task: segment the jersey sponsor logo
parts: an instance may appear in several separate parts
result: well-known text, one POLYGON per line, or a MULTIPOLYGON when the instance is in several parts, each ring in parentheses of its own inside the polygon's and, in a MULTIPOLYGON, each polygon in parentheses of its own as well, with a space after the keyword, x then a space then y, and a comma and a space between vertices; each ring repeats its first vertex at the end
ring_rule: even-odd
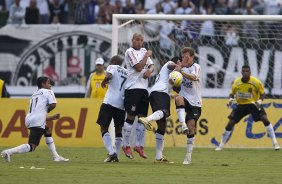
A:
POLYGON ((110 39, 102 36, 82 31, 73 31, 75 32, 58 33, 60 34, 53 35, 39 42, 31 48, 29 49, 22 55, 15 72, 12 83, 15 85, 27 86, 36 85, 36 78, 42 75, 47 76, 51 79, 58 85, 75 84, 81 82, 78 80, 69 80, 70 77, 79 78, 82 76, 87 76, 90 72, 89 62, 96 59, 97 55, 107 58, 110 54, 110 39))
POLYGON ((252 97, 252 93, 249 93, 237 92, 237 95, 239 99, 251 99, 252 97))
POLYGON ((193 88, 193 82, 189 80, 184 78, 184 80, 182 82, 183 86, 187 87, 188 88, 193 88))

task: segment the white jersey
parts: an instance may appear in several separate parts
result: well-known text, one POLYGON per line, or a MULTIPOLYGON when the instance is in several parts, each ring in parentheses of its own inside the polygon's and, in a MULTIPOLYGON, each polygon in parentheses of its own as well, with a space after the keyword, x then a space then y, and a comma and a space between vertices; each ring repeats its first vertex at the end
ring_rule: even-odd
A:
POLYGON ((148 79, 144 79, 143 76, 143 75, 147 70, 150 65, 154 64, 150 57, 147 60, 147 62, 144 68, 141 72, 137 72, 134 68, 134 66, 140 62, 144 57, 147 51, 145 48, 141 48, 140 50, 136 50, 132 48, 130 48, 126 50, 125 55, 125 63, 127 68, 128 74, 128 80, 126 84, 125 89, 146 89, 147 91, 148 83, 148 79))
POLYGON ((109 65, 107 68, 106 72, 112 74, 112 78, 109 82, 108 87, 103 103, 108 104, 112 106, 123 110, 124 108, 124 94, 125 86, 128 74, 127 75, 127 71, 125 68, 118 65, 109 65))
POLYGON ((168 65, 173 64, 175 63, 171 61, 168 61, 161 69, 158 76, 157 75, 156 83, 152 86, 151 91, 151 92, 155 91, 167 93, 169 95, 172 88, 172 86, 169 82, 169 75, 171 71, 171 70, 168 69, 168 65))
POLYGON ((54 93, 52 90, 42 88, 33 93, 33 94, 30 98, 30 104, 29 111, 25 119, 25 123, 27 128, 33 127, 37 127, 45 129, 46 121, 48 110, 48 105, 51 104, 57 103, 54 93))
POLYGON ((182 70, 184 73, 193 74, 196 76, 196 81, 190 80, 184 77, 181 85, 181 89, 179 93, 179 95, 183 96, 192 106, 202 107, 201 90, 201 84, 200 77, 201 69, 199 64, 195 63, 193 63, 190 67, 186 67, 182 68, 182 70))

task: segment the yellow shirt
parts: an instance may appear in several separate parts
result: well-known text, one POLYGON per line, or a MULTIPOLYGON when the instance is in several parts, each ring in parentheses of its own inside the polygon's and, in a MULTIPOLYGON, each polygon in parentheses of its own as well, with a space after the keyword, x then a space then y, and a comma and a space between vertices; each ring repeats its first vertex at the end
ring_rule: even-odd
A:
POLYGON ((101 84, 104 79, 106 75, 105 71, 103 74, 99 75, 95 74, 97 73, 95 71, 91 76, 91 82, 90 84, 91 88, 91 92, 90 97, 93 98, 104 98, 105 94, 107 90, 107 88, 103 88, 102 89, 101 84))
POLYGON ((4 85, 4 81, 0 79, 0 98, 2 98, 3 89, 4 85))
POLYGON ((247 83, 243 83, 241 79, 243 78, 241 77, 237 78, 233 83, 232 85, 232 89, 231 94, 236 96, 236 100, 238 104, 246 104, 255 103, 260 97, 260 95, 264 94, 264 88, 262 84, 259 79, 255 78, 256 77, 251 76, 249 81, 247 83))

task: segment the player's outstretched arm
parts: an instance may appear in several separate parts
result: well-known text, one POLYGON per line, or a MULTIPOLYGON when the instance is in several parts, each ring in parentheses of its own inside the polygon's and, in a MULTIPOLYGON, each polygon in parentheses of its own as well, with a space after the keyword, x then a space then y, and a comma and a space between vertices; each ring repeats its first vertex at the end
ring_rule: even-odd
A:
POLYGON ((47 117, 46 120, 47 121, 49 121, 59 119, 60 115, 58 112, 57 114, 56 114, 52 116, 47 117))

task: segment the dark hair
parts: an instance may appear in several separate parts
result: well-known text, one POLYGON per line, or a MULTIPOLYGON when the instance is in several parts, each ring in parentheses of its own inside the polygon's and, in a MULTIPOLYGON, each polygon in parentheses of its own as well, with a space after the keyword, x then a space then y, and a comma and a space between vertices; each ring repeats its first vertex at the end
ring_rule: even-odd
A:
POLYGON ((42 83, 46 83, 47 82, 49 78, 44 76, 40 76, 42 77, 38 77, 37 80, 37 84, 38 88, 42 88, 42 83))
POLYGON ((245 68, 251 69, 250 68, 250 66, 248 65, 244 65, 243 64, 242 69, 245 68))
POLYGON ((134 33, 132 37, 133 40, 135 37, 140 37, 144 38, 142 34, 140 33, 134 33))
POLYGON ((121 65, 123 63, 123 59, 118 55, 116 55, 112 57, 110 61, 110 63, 117 64, 117 65, 121 65))
POLYGON ((171 57, 171 61, 172 61, 176 64, 178 60, 181 62, 181 58, 177 56, 172 58, 171 57))

